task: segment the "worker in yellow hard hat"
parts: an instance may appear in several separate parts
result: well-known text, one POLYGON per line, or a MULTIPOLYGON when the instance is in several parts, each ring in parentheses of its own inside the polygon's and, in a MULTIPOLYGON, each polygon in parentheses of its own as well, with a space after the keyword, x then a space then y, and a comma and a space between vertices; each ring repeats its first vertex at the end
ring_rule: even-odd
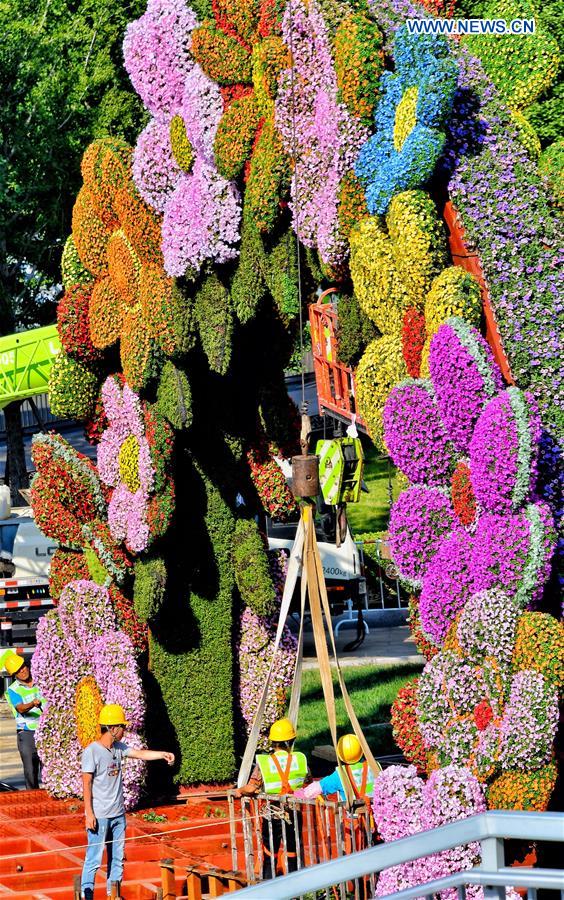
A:
POLYGON ((100 737, 85 748, 82 755, 82 773, 87 840, 88 845, 81 880, 82 898, 92 900, 96 873, 102 861, 103 849, 107 845, 107 894, 111 894, 113 885, 119 885, 122 879, 126 824, 122 777, 122 766, 125 759, 135 759, 147 761, 164 760, 172 766, 176 757, 171 752, 132 748, 123 740, 127 724, 125 711, 120 704, 111 703, 103 706, 99 714, 100 737))
POLYGON ((34 682, 30 668, 25 659, 14 651, 4 657, 3 664, 9 675, 15 678, 8 689, 7 696, 8 704, 16 720, 17 738, 17 744, 23 767, 26 789, 38 789, 40 782, 40 762, 35 743, 35 733, 42 713, 44 700, 38 687, 34 682))
MULTIPOLYGON (((248 783, 237 792, 238 796, 253 795, 262 791, 270 798, 278 796, 291 795, 312 780, 305 754, 293 750, 296 733, 293 723, 287 718, 282 718, 273 723, 269 732, 269 739, 272 749, 270 753, 257 753, 255 768, 248 783)), ((262 819, 263 867, 263 880, 275 876, 276 862, 285 831, 286 843, 287 871, 291 872, 297 870, 296 827, 301 830, 301 814, 286 811, 283 828, 281 815, 262 819)), ((271 811, 274 805, 271 799, 270 805, 271 811)))
POLYGON ((347 779, 347 786, 356 800, 364 800, 373 796, 374 788, 374 778, 372 772, 365 759, 360 741, 355 734, 346 734, 339 739, 337 746, 337 752, 341 765, 336 767, 333 773, 317 782, 313 782, 302 790, 298 796, 307 799, 311 799, 320 795, 329 796, 336 794, 341 801, 346 799, 346 792, 343 778, 347 779))

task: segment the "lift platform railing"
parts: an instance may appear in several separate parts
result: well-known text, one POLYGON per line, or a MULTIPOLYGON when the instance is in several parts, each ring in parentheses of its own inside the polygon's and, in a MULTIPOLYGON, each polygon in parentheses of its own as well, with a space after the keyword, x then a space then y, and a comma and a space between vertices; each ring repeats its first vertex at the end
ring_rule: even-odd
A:
MULTIPOLYGON (((450 888, 456 888, 460 900, 465 900, 467 885, 483 885, 485 900, 505 900, 506 887, 525 888, 528 892, 528 900, 536 900, 537 889, 559 891, 564 900, 564 871, 560 869, 509 867, 505 865, 504 840, 539 841, 564 843, 564 813, 538 813, 511 811, 494 811, 481 814, 428 831, 334 859, 262 884, 257 884, 237 892, 242 900, 289 900, 322 891, 333 893, 348 882, 372 876, 388 868, 475 841, 481 843, 481 863, 474 867, 431 882, 419 884, 393 895, 394 900, 415 900, 416 896, 430 900, 440 892, 450 888)), ((380 900, 392 900, 387 897, 380 900)))
MULTIPOLYGON (((231 829, 232 869, 245 871, 249 885, 269 878, 269 885, 283 877, 280 873, 288 872, 293 859, 298 870, 313 867, 330 860, 340 858, 373 845, 375 838, 370 807, 365 803, 357 800, 350 809, 343 801, 304 800, 288 795, 275 797, 263 793, 248 797, 237 798, 234 791, 228 793, 231 829), (288 857, 288 847, 295 845, 295 857, 288 857), (243 857, 238 831, 239 823, 242 828, 243 857), (276 834, 281 839, 279 849, 276 834)), ((345 900, 351 896, 357 900, 374 895, 375 879, 371 873, 364 878, 357 878, 348 890, 342 884, 333 894, 335 900, 345 900)))

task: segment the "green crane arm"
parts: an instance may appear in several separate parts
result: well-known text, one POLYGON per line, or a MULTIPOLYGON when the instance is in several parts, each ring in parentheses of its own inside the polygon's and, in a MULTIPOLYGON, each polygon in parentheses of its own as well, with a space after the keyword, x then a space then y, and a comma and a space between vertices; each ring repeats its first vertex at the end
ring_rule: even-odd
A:
POLYGON ((47 391, 50 369, 54 358, 61 350, 57 327, 53 325, 0 337, 0 410, 13 401, 22 400, 47 391))

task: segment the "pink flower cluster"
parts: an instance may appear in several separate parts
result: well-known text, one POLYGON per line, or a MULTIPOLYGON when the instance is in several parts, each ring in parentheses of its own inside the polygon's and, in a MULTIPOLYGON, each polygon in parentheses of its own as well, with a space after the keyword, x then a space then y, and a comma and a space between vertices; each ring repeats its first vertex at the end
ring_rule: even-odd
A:
MULTIPOLYGON (((36 733, 37 746, 43 767, 43 779, 49 792, 58 797, 81 796, 81 747, 78 737, 75 708, 76 690, 81 680, 88 676, 94 678, 104 703, 121 703, 130 725, 123 741, 135 748, 144 746, 142 735, 145 713, 144 697, 134 649, 128 636, 118 629, 108 590, 90 581, 73 581, 62 591, 57 609, 41 619, 37 631, 37 645, 32 664, 33 676, 47 702, 36 733)), ((124 767, 124 797, 128 809, 138 802, 144 775, 144 763, 131 759, 124 767)))
POLYGON ((558 720, 558 695, 542 673, 528 669, 514 669, 514 653, 518 612, 512 599, 499 590, 476 594, 467 604, 457 626, 460 653, 442 651, 427 663, 418 683, 417 713, 425 747, 437 755, 440 765, 457 764, 467 765, 480 780, 486 780, 501 771, 516 769, 527 771, 535 770, 549 761, 558 720))
POLYGON ((464 606, 472 593, 474 578, 472 566, 472 537, 462 528, 457 528, 441 542, 437 551, 431 560, 423 578, 422 587, 419 603, 419 609, 421 624, 426 634, 439 646, 443 643, 449 625, 464 606))
POLYGON ((154 483, 154 469, 151 459, 149 443, 146 437, 142 404, 137 394, 125 383, 122 388, 116 378, 108 377, 102 388, 102 398, 105 414, 109 424, 102 434, 98 448, 98 467, 101 481, 113 489, 108 508, 108 522, 113 538, 119 542, 124 541, 132 553, 141 553, 148 545, 150 532, 147 516, 149 499, 154 483), (130 454, 136 463, 135 473, 139 486, 134 492, 124 481, 120 471, 120 458, 125 442, 133 440, 137 446, 130 454))
MULTIPOLYGON (((486 807, 483 791, 478 781, 467 769, 450 766, 433 772, 427 782, 418 777, 416 767, 393 766, 386 769, 375 782, 373 806, 375 821, 379 832, 385 841, 394 840, 450 823, 484 811, 486 807)), ((379 877, 375 897, 380 897, 473 867, 480 862, 480 848, 478 843, 471 843, 384 870, 379 877)), ((482 898, 482 888, 469 888, 468 892, 472 898, 482 898)), ((456 890, 446 890, 440 895, 445 900, 456 897, 456 890)))
POLYGON ((195 15, 181 0, 150 0, 142 17, 128 26, 124 43, 125 65, 133 84, 148 109, 154 116, 138 138, 133 161, 133 175, 136 186, 146 202, 163 215, 162 242, 165 269, 170 276, 196 275, 206 260, 218 263, 226 262, 238 256, 237 244, 240 234, 241 205, 239 193, 234 183, 226 181, 218 172, 214 162, 213 141, 224 109, 219 86, 209 79, 190 55, 191 31, 199 24, 195 15), (185 133, 184 148, 192 162, 175 158, 171 135, 171 122, 178 116, 185 133))
POLYGON ((369 132, 337 99, 338 89, 329 36, 325 22, 315 0, 308 3, 299 0, 287 5, 282 24, 283 39, 292 52, 294 71, 286 71, 281 75, 276 105, 276 125, 282 136, 285 149, 296 161, 291 193, 292 199, 293 227, 306 247, 317 247, 322 263, 331 267, 340 265, 348 257, 348 244, 341 234, 338 215, 340 190, 343 177, 354 170, 355 159, 369 132))
MULTIPOLYGON (((252 724, 269 667, 272 661, 278 618, 277 614, 271 617, 261 617, 252 612, 250 608, 246 607, 241 618, 238 646, 239 674, 239 700, 241 712, 249 730, 252 724)), ((276 659, 276 664, 265 713, 265 722, 260 745, 264 749, 268 744, 267 733, 272 722, 283 715, 288 699, 287 692, 292 682, 295 666, 297 647, 297 640, 286 625, 276 659)), ((274 554, 269 554, 271 574, 276 591, 278 606, 280 603, 284 586, 287 561, 284 553, 281 551, 274 554)))

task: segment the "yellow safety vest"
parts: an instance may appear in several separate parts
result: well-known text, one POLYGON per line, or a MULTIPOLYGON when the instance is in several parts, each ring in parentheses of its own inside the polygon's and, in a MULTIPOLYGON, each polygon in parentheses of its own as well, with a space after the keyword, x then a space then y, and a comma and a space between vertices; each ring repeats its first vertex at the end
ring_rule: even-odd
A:
MULTIPOLYGON (((350 784, 357 799, 368 797, 372 797, 374 792, 374 777, 371 770, 365 760, 348 766, 342 766, 350 775, 354 784, 350 784)), ((342 785, 343 783, 343 777, 340 767, 337 771, 342 785)), ((343 785, 343 789, 346 797, 346 791, 343 785)))
POLYGON ((307 758, 302 752, 294 752, 289 754, 285 751, 276 751, 276 753, 257 755, 256 759, 263 780, 265 793, 275 795, 291 793, 300 788, 305 782, 308 771, 307 758))

